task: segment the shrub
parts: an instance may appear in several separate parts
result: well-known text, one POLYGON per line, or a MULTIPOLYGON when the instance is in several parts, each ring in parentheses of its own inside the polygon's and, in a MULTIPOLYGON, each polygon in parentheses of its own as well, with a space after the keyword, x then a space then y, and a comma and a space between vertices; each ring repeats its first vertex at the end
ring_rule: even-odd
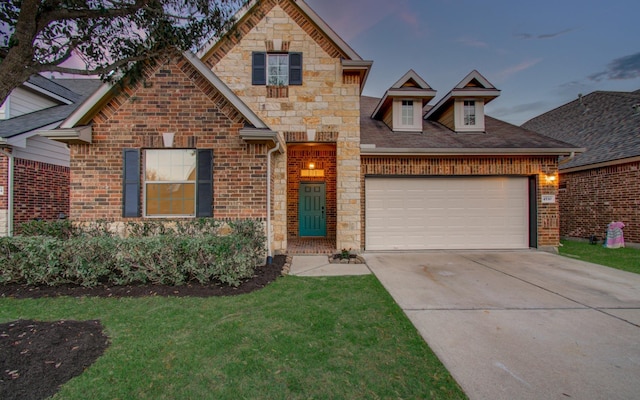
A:
POLYGON ((265 237, 261 223, 250 220, 227 222, 229 233, 225 235, 220 234, 220 227, 224 225, 219 221, 203 219, 184 222, 167 223, 149 222, 128 226, 128 237, 113 236, 105 224, 96 223, 82 229, 39 226, 26 231, 41 233, 37 236, 22 236, 0 239, 0 283, 23 283, 31 285, 56 285, 68 283, 91 287, 103 283, 119 285, 152 283, 157 284, 179 285, 192 281, 203 283, 214 281, 229 285, 236 286, 254 274, 258 260, 264 257, 265 237))

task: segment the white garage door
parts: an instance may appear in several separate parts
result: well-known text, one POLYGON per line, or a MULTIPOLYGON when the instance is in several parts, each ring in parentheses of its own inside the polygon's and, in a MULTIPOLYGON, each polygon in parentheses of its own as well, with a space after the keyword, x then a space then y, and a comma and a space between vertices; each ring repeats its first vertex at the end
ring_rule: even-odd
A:
POLYGON ((528 179, 524 177, 461 177, 457 178, 366 178, 366 250, 458 249, 517 249, 529 247, 529 222, 528 179))

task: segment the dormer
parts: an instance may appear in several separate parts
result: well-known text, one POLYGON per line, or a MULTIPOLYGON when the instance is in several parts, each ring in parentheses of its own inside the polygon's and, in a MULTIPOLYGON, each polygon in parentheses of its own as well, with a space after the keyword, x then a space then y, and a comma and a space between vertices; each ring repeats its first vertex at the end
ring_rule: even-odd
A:
POLYGON ((481 133, 485 131, 484 115, 484 108, 486 104, 500 95, 500 90, 496 89, 492 84, 477 71, 473 70, 425 115, 425 119, 434 120, 446 126, 455 132, 464 133, 481 133))
POLYGON ((415 71, 409 70, 406 74, 401 77, 385 94, 376 107, 372 115, 373 119, 382 120, 393 132, 422 132, 423 108, 429 101, 435 97, 436 93, 415 71))

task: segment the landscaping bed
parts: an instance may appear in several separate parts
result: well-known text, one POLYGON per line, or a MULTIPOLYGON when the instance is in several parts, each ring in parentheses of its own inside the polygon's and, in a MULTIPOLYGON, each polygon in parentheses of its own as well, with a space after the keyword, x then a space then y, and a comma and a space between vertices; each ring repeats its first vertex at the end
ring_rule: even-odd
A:
MULTIPOLYGON (((0 398, 5 400, 20 399, 24 400, 44 399, 54 394, 60 386, 72 378, 79 375, 97 359, 108 348, 108 340, 99 321, 55 321, 47 322, 28 320, 18 320, 0 324, 0 398)), ((50 286, 35 286, 12 284, 0 286, 0 297, 21 299, 64 296, 77 297, 133 297, 156 296, 197 297, 226 296, 245 294, 263 288, 282 274, 283 267, 287 261, 287 257, 283 255, 274 256, 273 263, 257 268, 253 277, 244 281, 237 287, 213 283, 209 284, 187 284, 179 286, 155 285, 141 285, 81 287, 72 285, 50 286)))

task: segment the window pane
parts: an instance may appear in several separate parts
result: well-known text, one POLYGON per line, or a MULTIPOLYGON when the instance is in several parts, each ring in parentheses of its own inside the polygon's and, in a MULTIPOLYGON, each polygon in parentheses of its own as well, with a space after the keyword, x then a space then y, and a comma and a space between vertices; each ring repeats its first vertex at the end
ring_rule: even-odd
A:
POLYGON ((175 150, 147 150, 145 153, 145 181, 195 181, 196 155, 195 150, 175 150))
POLYGON ((413 101, 403 100, 402 103, 402 122, 401 120, 402 125, 413 125, 414 121, 413 106, 413 101))
POLYGON ((476 120, 475 101, 464 101, 464 124, 467 125, 476 125, 476 120))
POLYGON ((147 190, 146 195, 146 214, 150 216, 183 215, 193 215, 195 210, 195 184, 191 183, 185 184, 155 183, 148 183, 146 186, 147 190))
POLYGON ((288 54, 268 54, 267 83, 268 85, 279 86, 284 86, 288 85, 288 81, 289 63, 288 54))

